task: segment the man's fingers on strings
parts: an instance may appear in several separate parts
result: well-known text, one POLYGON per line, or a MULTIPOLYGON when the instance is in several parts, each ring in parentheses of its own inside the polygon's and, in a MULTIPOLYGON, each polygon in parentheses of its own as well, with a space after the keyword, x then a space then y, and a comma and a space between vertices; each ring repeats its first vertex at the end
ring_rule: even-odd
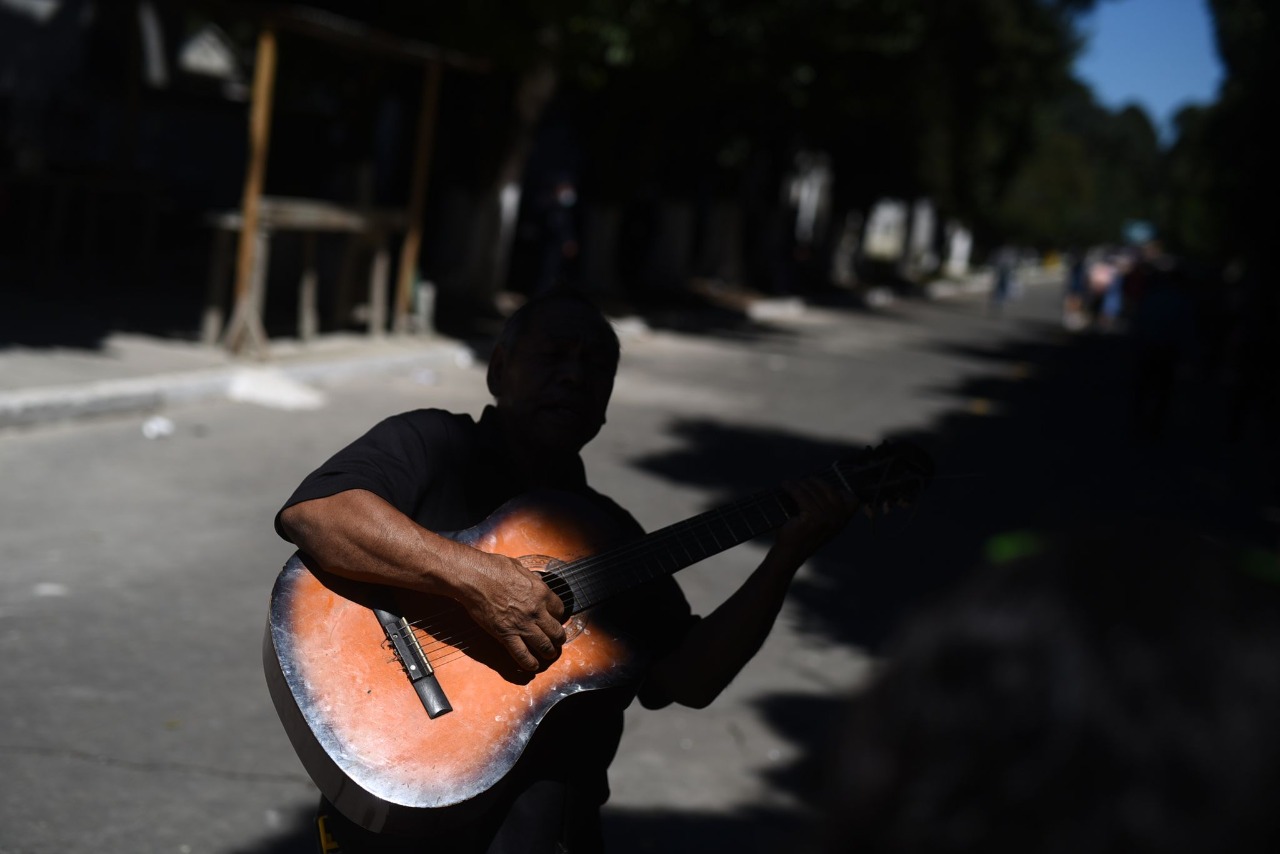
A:
POLYGON ((538 631, 526 635, 526 642, 529 647, 539 658, 548 663, 558 658, 566 636, 563 626, 559 622, 552 620, 549 625, 538 625, 538 631))
POLYGON ((555 660, 559 657, 560 649, 560 645, 555 642, 551 639, 545 636, 532 642, 536 653, 543 662, 549 663, 555 660))
POLYGON ((542 619, 538 621, 538 627, 545 636, 557 649, 565 643, 566 635, 566 631, 562 623, 556 618, 550 615, 546 615, 542 619))
POLYGON ((824 508, 828 508, 835 513, 841 513, 847 516, 855 512, 860 506, 859 496, 848 490, 839 488, 833 484, 823 480, 814 479, 810 481, 813 485, 820 505, 824 508))
POLYGON ((503 640, 504 645, 520 669, 526 671, 535 672, 541 669, 541 665, 539 659, 531 650, 522 637, 516 636, 506 636, 503 640))
POLYGON ((552 628, 548 630, 536 623, 526 630, 517 635, 504 635, 503 642, 521 669, 536 672, 558 659, 565 635, 563 628, 558 622, 551 621, 552 628))

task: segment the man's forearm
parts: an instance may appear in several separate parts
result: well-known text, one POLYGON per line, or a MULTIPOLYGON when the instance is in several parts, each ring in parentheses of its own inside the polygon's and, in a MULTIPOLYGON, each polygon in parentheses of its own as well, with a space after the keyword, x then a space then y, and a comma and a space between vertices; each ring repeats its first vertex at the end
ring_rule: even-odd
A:
POLYGON ((294 505, 281 513, 281 526, 292 541, 319 564, 319 568, 350 579, 397 586, 433 594, 459 598, 466 593, 468 571, 475 571, 482 559, 476 551, 424 529, 379 497, 365 490, 352 490, 294 505))
POLYGON ((648 676, 671 701, 694 708, 705 708, 720 694, 759 650, 770 633, 786 597, 791 581, 801 563, 771 553, 739 589, 716 609, 693 626, 678 649, 654 665, 648 676))
POLYGON ((280 515, 282 529, 322 569, 353 580, 391 585, 454 599, 462 605, 476 623, 500 641, 523 669, 534 671, 557 657, 566 635, 560 622, 564 603, 539 577, 510 558, 480 551, 424 529, 378 496, 364 490, 352 490, 291 506, 280 515))
POLYGON ((712 702, 762 646, 774 624, 797 570, 833 535, 843 528, 858 507, 856 497, 838 490, 816 478, 787 484, 788 491, 796 502, 798 512, 782 528, 763 562, 731 597, 691 629, 678 650, 654 665, 648 677, 656 682, 657 692, 680 704, 701 709, 712 702))

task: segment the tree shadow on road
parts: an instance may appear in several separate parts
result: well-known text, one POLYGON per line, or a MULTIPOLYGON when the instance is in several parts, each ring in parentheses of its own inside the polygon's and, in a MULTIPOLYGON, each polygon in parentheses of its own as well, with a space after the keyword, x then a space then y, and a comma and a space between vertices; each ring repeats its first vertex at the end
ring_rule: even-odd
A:
MULTIPOLYGON (((811 562, 811 573, 797 580, 790 596, 803 606, 805 630, 833 640, 873 648, 888 634, 904 607, 953 575, 953 562, 936 560, 937 542, 954 540, 954 534, 938 535, 950 525, 940 510, 947 498, 938 496, 939 489, 955 491, 943 480, 929 488, 917 506, 875 521, 859 517, 811 562)), ((707 419, 681 419, 671 424, 670 433, 682 440, 682 448, 633 461, 636 468, 709 491, 708 508, 720 506, 749 493, 829 468, 835 461, 856 456, 872 444, 872 438, 837 442, 776 430, 734 427, 707 419)), ((921 446, 932 452, 927 436, 921 446)))
POLYGON ((259 843, 233 848, 228 854, 314 854, 318 851, 315 821, 315 811, 303 809, 292 812, 283 823, 281 833, 259 843))
POLYGON ((814 850, 801 844, 811 832, 809 824, 792 812, 781 810, 753 809, 727 814, 706 815, 666 810, 620 810, 605 808, 605 849, 611 854, 703 854, 716 851, 753 852, 814 850))
MULTIPOLYGON (((1275 445, 1225 442, 1216 387, 1191 372, 1178 378, 1172 407, 1158 436, 1142 432, 1134 418, 1135 354, 1130 340, 1114 335, 1065 336, 1053 327, 1034 323, 1020 325, 1034 334, 995 346, 928 345, 933 349, 979 365, 979 371, 952 385, 927 390, 954 402, 941 417, 889 436, 851 437, 847 444, 785 431, 743 427, 711 419, 673 421, 669 429, 681 444, 669 452, 632 461, 639 469, 709 491, 709 508, 760 486, 795 476, 874 441, 899 438, 918 442, 936 457, 937 479, 906 523, 873 529, 866 521, 857 522, 812 560, 810 572, 797 580, 790 597, 802 615, 797 622, 819 639, 881 653, 913 611, 946 592, 977 565, 993 535, 1019 529, 1063 530, 1100 522, 1142 525, 1146 519, 1169 521, 1219 539, 1274 548, 1278 531, 1265 509, 1278 501, 1275 445)), ((772 786, 808 801, 818 798, 823 768, 838 732, 846 698, 779 695, 764 697, 759 704, 764 719, 799 748, 797 761, 770 774, 772 786)), ((714 829, 720 817, 685 816, 687 833, 702 821, 714 829)))

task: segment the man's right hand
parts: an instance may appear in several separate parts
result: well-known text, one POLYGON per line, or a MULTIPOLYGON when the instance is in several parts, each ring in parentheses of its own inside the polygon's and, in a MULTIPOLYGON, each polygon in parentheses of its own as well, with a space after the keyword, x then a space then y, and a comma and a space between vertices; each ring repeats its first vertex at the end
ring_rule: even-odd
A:
POLYGON ((351 490, 294 505, 281 513, 281 525, 298 547, 320 560, 323 567, 354 580, 398 586, 455 599, 466 609, 473 621, 499 641, 523 670, 536 672, 557 659, 566 636, 561 621, 565 605, 538 575, 511 558, 481 551, 423 529, 380 497, 363 490, 351 490))
POLYGON ((527 569, 517 560, 499 555, 482 553, 486 558, 478 561, 465 594, 460 600, 473 620, 502 644, 523 671, 539 672, 559 657, 566 635, 562 621, 565 605, 538 574, 527 569))

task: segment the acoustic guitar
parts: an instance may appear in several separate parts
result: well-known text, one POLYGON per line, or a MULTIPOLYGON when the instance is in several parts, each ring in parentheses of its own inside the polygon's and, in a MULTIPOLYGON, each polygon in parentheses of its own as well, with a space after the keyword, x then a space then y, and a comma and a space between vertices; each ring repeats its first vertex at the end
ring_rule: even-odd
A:
MULTIPOLYGON (((606 533, 615 527, 599 507, 583 497, 562 493, 535 494, 507 503, 481 524, 449 537, 478 549, 520 559, 526 567, 539 572, 565 603, 567 640, 558 659, 537 675, 518 670, 507 652, 450 599, 351 581, 308 565, 300 552, 287 561, 274 586, 264 641, 264 666, 273 702, 300 760, 322 793, 345 815, 371 832, 420 832, 480 809, 516 763, 541 722, 557 703, 580 693, 634 683, 643 669, 643 657, 604 620, 591 619, 591 608, 780 526, 797 511, 787 491, 776 487, 613 547, 606 533)), ((886 444, 838 462, 820 476, 858 495, 865 508, 912 502, 932 477, 932 461, 913 445, 886 444)))

